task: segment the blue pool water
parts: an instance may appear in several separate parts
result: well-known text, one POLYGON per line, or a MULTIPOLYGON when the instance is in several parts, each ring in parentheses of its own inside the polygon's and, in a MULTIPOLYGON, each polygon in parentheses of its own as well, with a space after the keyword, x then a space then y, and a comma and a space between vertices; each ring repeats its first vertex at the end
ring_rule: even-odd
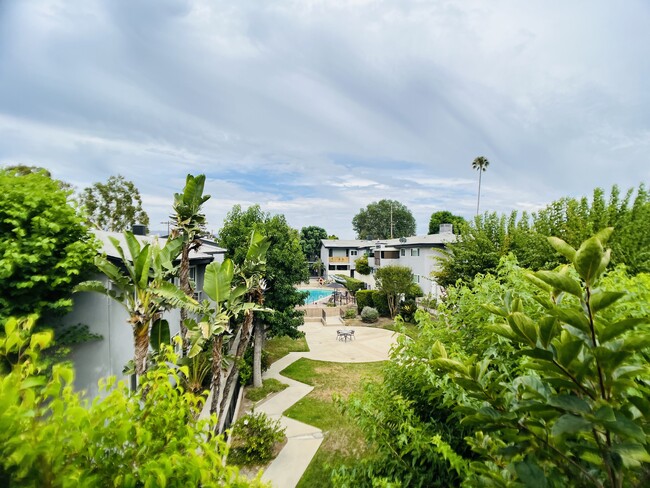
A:
POLYGON ((319 300, 330 296, 333 293, 332 290, 322 289, 307 289, 305 290, 300 290, 309 292, 308 296, 305 303, 310 304, 314 303, 319 300))

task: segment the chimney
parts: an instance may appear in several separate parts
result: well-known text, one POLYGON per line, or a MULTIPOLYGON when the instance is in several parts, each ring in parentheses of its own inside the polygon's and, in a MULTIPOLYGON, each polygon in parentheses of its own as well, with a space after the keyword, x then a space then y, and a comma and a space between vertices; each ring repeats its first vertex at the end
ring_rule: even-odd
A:
POLYGON ((147 229, 145 225, 141 224, 133 224, 132 227, 132 232, 134 235, 145 236, 147 232, 147 229))
POLYGON ((453 233, 453 224, 447 223, 443 223, 445 224, 440 224, 439 232, 440 234, 453 233))

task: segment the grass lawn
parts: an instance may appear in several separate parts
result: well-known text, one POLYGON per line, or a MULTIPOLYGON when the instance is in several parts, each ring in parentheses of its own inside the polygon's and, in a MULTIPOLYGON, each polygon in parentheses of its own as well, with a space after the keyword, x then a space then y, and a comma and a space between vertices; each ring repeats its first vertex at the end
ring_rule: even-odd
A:
POLYGON ((324 433, 324 440, 319 450, 301 479, 298 488, 308 488, 331 487, 330 476, 331 467, 347 463, 353 463, 363 456, 365 451, 365 443, 361 432, 354 423, 339 413, 334 403, 333 396, 337 395, 345 400, 351 393, 359 390, 362 382, 366 379, 382 379, 383 362, 363 363, 340 363, 317 361, 301 358, 281 372, 285 376, 314 386, 314 390, 307 396, 284 412, 286 416, 320 428, 324 433))
POLYGON ((263 381, 263 386, 258 388, 253 388, 251 387, 246 389, 246 398, 254 402, 258 402, 267 396, 272 393, 280 392, 289 386, 274 378, 270 378, 263 381))
POLYGON ((294 339, 287 336, 280 337, 275 337, 267 340, 264 348, 268 355, 269 362, 270 364, 285 356, 291 352, 308 352, 309 350, 305 337, 294 339))

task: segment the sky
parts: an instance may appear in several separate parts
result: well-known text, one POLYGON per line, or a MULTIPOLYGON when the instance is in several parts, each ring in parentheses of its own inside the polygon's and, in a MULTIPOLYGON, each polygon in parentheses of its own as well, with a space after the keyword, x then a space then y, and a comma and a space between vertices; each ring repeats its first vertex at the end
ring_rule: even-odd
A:
POLYGON ((478 175, 470 163, 479 155, 491 162, 482 179, 480 211, 533 211, 561 197, 590 195, 595 187, 634 187, 650 183, 650 55, 650 3, 644 0, 533 1, 277 0, 270 2, 243 0, 0 0, 0 166, 12 164, 39 165, 80 190, 118 173, 136 183, 154 229, 165 229, 175 192, 181 191, 187 174, 207 174, 205 211, 211 231, 218 231, 231 206, 260 204, 264 211, 283 214, 295 229, 315 224, 342 238, 353 238, 352 217, 369 203, 385 198, 402 201, 415 215, 420 235, 427 232, 430 213, 444 209, 469 218, 476 214, 478 175))

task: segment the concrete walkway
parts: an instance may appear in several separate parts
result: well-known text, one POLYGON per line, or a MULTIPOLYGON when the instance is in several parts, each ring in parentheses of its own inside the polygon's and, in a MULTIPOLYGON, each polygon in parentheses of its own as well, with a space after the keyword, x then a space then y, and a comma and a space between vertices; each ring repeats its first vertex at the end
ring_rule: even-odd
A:
POLYGON ((312 391, 313 387, 283 376, 279 373, 292 363, 303 357, 315 360, 338 362, 370 362, 387 360, 390 348, 397 338, 392 331, 364 327, 354 327, 356 340, 345 342, 336 340, 336 331, 345 327, 331 327, 318 324, 307 324, 299 328, 305 333, 310 352, 293 352, 274 363, 264 374, 264 378, 274 378, 290 386, 256 406, 254 411, 266 413, 272 419, 279 419, 282 427, 286 428, 287 443, 278 455, 264 472, 262 479, 276 488, 294 488, 297 484, 323 441, 323 432, 317 428, 283 416, 283 412, 312 391))

